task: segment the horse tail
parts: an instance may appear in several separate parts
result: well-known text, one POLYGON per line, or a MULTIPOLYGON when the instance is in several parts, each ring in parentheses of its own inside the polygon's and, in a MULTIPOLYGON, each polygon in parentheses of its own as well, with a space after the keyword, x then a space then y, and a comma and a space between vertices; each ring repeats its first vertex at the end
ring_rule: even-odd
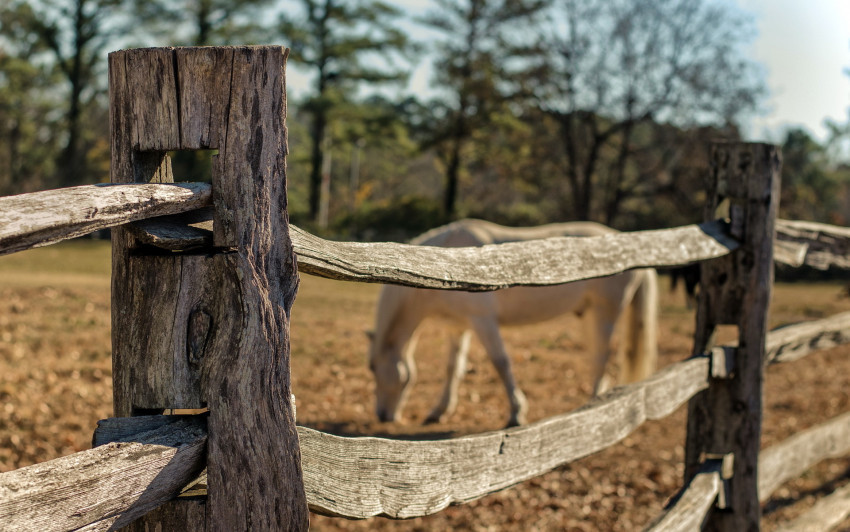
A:
POLYGON ((623 359, 623 382, 634 382, 643 380, 650 376, 655 370, 658 356, 657 337, 658 329, 658 287, 657 274, 654 269, 643 269, 636 272, 638 283, 630 302, 624 326, 625 357, 623 359))

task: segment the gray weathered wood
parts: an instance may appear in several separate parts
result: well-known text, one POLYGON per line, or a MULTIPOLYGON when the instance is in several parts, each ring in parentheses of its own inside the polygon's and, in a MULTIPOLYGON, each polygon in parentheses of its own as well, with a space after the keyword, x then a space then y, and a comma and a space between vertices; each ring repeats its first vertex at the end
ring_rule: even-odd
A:
POLYGON ((766 344, 766 362, 771 363, 788 362, 799 359, 814 351, 850 343, 850 311, 831 316, 823 319, 789 325, 772 331, 767 335, 766 344))
POLYGON ((80 236, 102 229, 141 219, 179 213, 192 210, 211 203, 210 185, 200 183, 182 183, 168 185, 146 184, 122 185, 105 184, 80 186, 4 197, 0 197, 0 255, 16 252, 80 236))
MULTIPOLYGON (((187 498, 180 498, 166 502, 147 514, 144 519, 137 519, 120 531, 125 532, 168 532, 167 528, 161 529, 151 528, 148 523, 184 523, 180 528, 169 530, 193 530, 199 532, 205 532, 209 530, 216 530, 216 528, 210 525, 210 521, 207 517, 207 502, 205 497, 187 498)), ((84 528, 81 532, 86 532, 84 528)))
POLYGON ((300 271, 329 278, 375 282, 389 282, 427 288, 444 288, 470 290, 490 290, 519 285, 550 285, 604 276, 647 266, 677 265, 724 255, 737 246, 737 242, 726 235, 724 223, 717 221, 698 226, 693 225, 675 229, 613 234, 599 237, 559 238, 485 246, 478 248, 441 248, 382 243, 347 243, 326 241, 295 228, 292 232, 300 271))
POLYGON ((825 532, 833 530, 841 524, 850 514, 850 483, 837 489, 829 495, 817 501, 815 505, 807 512, 789 522, 784 524, 777 528, 777 532, 825 532))
MULTIPOLYGON (((284 75, 286 50, 278 46, 128 50, 110 54, 110 97, 112 124, 113 182, 167 182, 173 179, 167 151, 179 149, 219 149, 212 168, 214 229, 213 245, 197 254, 153 253, 126 228, 113 231, 113 366, 115 409, 120 417, 173 408, 209 408, 209 497, 205 509, 207 525, 222 530, 307 528, 308 515, 300 467, 300 455, 290 398, 289 359, 289 313, 297 287, 297 269, 287 227, 285 163, 286 145, 284 75)), ((185 527, 178 510, 145 519, 144 527, 174 529, 185 527)))
POLYGON ((45 532, 73 530, 84 526, 88 530, 105 530, 111 526, 124 526, 177 495, 186 482, 204 466, 206 430, 198 420, 182 419, 150 431, 140 433, 121 443, 113 443, 0 475, 0 529, 45 532))
MULTIPOLYGON (((441 248, 392 243, 364 243, 327 241, 291 225, 291 234, 300 272, 340 280, 401 284, 415 287, 472 290, 489 290, 519 285, 549 285, 609 275, 638 267, 684 264, 726 254, 738 245, 725 234, 725 223, 719 221, 664 230, 636 232, 585 238, 556 238, 471 248, 441 248)), ((170 250, 202 248, 212 245, 213 224, 210 216, 197 213, 147 220, 132 224, 134 235, 144 243, 170 250)))
MULTIPOLYGON (((300 272, 341 280, 401 284, 415 287, 472 290, 491 290, 519 285, 550 285, 609 275, 640 267, 678 265, 725 255, 738 244, 726 235, 724 221, 715 222, 664 230, 634 232, 582 238, 559 238, 485 246, 478 248, 441 248, 392 243, 364 243, 327 241, 291 225, 291 234, 300 272)), ((136 237, 145 243, 172 250, 210 246, 212 239, 213 224, 201 216, 191 218, 181 217, 147 220, 133 224, 136 237)))
POLYGON ((115 442, 130 441, 144 433, 160 429, 178 423, 185 424, 186 421, 199 420, 195 423, 201 422, 203 418, 195 416, 184 416, 148 415, 144 416, 111 418, 98 421, 92 440, 92 446, 96 447, 115 442))
POLYGON ((846 455, 850 450, 850 411, 793 436, 761 452, 759 466, 758 488, 760 501, 766 501, 781 484, 800 475, 815 464, 827 458, 846 455))
POLYGON ((718 208, 728 203, 731 234, 741 240, 741 246, 727 257, 703 263, 695 334, 694 353, 708 352, 713 345, 716 325, 730 324, 738 326, 739 338, 728 377, 712 379, 710 388, 690 401, 686 447, 685 484, 697 473, 707 455, 734 455, 734 474, 728 482, 728 503, 724 511, 709 511, 705 529, 739 532, 758 529, 760 520, 758 493, 758 457, 761 434, 763 377, 767 315, 773 280, 773 255, 774 227, 779 199, 779 180, 781 157, 778 147, 762 144, 721 143, 712 145, 705 220, 714 220, 718 215, 718 208))
POLYGON ((707 513, 716 502, 718 496, 723 486, 723 480, 721 476, 721 461, 710 461, 704 465, 681 492, 675 496, 662 513, 646 527, 647 532, 689 532, 701 529, 707 513))
POLYGON ((352 518, 364 518, 376 515, 404 518, 432 514, 450 505, 474 500, 603 449, 620 441, 648 419, 658 419, 669 414, 708 383, 708 357, 696 357, 664 369, 646 381, 615 389, 579 410, 518 428, 448 440, 410 442, 372 438, 343 438, 299 427, 305 483, 310 508, 315 512, 352 518))
POLYGON ((799 267, 806 263, 806 258, 808 250, 808 245, 804 243, 792 242, 781 240, 777 238, 774 242, 774 259, 776 263, 794 267, 799 267))
POLYGON ((777 220, 777 241, 791 245, 796 245, 802 247, 805 254, 803 261, 806 265, 823 270, 833 267, 846 269, 850 268, 850 228, 836 226, 814 222, 802 221, 777 220))

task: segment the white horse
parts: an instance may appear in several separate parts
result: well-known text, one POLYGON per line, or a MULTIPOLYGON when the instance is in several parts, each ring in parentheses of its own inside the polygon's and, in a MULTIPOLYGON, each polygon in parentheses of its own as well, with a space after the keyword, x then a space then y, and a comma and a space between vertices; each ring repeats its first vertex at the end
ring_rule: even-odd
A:
MULTIPOLYGON (((610 352, 611 338, 619 318, 623 316, 619 345, 624 361, 620 372, 621 380, 629 382, 643 379, 654 371, 657 357, 657 278, 654 269, 640 269, 608 277, 546 287, 517 287, 491 292, 467 292, 421 289, 391 285, 384 286, 378 299, 375 329, 371 334, 370 367, 376 379, 376 414, 381 421, 396 421, 416 374, 413 356, 416 345, 418 327, 424 319, 434 316, 447 318, 459 326, 452 336, 446 383, 440 400, 427 417, 426 423, 440 421, 452 413, 456 405, 458 384, 464 374, 471 333, 475 331, 502 380, 510 403, 509 425, 524 424, 527 409, 525 396, 518 387, 511 369, 511 362, 499 332, 499 326, 536 323, 570 312, 590 317, 594 357, 594 393, 600 393, 610 352)), ((611 228, 591 222, 560 223, 526 228, 510 228, 479 220, 463 220, 429 231, 413 240, 413 244, 446 247, 463 247, 564 236, 595 236, 617 232, 611 228)))

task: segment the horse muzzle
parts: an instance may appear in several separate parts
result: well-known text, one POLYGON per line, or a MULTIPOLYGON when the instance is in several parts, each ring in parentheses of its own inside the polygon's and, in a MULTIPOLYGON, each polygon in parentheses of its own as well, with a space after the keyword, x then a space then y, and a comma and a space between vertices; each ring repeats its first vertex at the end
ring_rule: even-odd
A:
POLYGON ((380 422, 393 422, 396 420, 396 416, 394 412, 392 412, 385 410, 381 409, 376 411, 377 416, 380 422))

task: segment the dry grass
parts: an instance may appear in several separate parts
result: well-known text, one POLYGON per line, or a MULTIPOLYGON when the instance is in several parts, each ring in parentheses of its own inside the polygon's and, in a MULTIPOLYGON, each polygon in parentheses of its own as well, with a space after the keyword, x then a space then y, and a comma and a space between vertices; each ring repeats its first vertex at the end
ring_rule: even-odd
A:
MULTIPOLYGON (((102 242, 77 241, 0 258, 0 472, 86 449, 96 421, 111 414, 111 384, 109 322, 109 245, 102 242)), ((474 342, 457 412, 446 425, 423 427, 419 424, 435 401, 444 373, 446 342, 440 323, 427 323, 417 355, 420 378, 406 411, 409 421, 405 425, 378 424, 372 412, 372 380, 366 366, 366 330, 370 328, 378 287, 304 277, 292 315, 292 371, 299 423, 342 434, 377 434, 421 438, 448 437, 500 428, 508 410, 502 389, 480 346, 474 342)), ((430 517, 398 522, 382 519, 351 521, 313 516, 315 530, 530 530, 632 530, 641 528, 679 487, 683 454, 685 412, 681 409, 665 420, 647 423, 617 446, 504 491, 430 517)), ((580 321, 570 316, 546 324, 505 330, 505 340, 513 357, 519 382, 529 397, 531 421, 573 409, 584 403, 590 395, 589 368, 580 321)), ((802 429, 850 409, 850 348, 838 348, 813 355, 803 360, 768 369, 763 445, 770 445, 802 429)), ((850 299, 839 299, 840 286, 825 284, 778 285, 772 310, 772 325, 820 317, 850 309, 850 299)), ((826 461, 799 479, 782 487, 766 508, 765 530, 810 506, 826 481, 832 487, 848 481, 848 459, 826 461)), ((689 355, 694 316, 684 308, 682 295, 662 292, 661 365, 668 365, 689 355)))

